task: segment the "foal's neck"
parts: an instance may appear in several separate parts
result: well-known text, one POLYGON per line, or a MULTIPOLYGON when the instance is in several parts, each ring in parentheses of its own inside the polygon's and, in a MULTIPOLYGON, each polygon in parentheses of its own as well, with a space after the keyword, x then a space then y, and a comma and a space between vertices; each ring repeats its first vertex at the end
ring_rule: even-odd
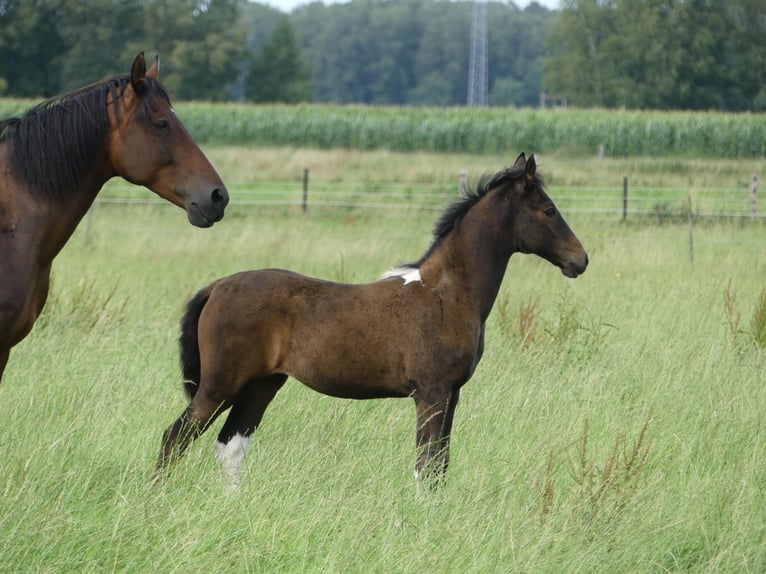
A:
POLYGON ((510 257, 514 251, 508 242, 498 235, 497 229, 503 230, 503 236, 512 236, 511 230, 505 229, 485 220, 479 212, 481 208, 477 205, 463 219, 442 241, 440 245, 421 267, 423 274, 433 274, 440 277, 439 283, 452 292, 453 296, 463 301, 477 312, 482 323, 487 319, 499 291, 510 257))

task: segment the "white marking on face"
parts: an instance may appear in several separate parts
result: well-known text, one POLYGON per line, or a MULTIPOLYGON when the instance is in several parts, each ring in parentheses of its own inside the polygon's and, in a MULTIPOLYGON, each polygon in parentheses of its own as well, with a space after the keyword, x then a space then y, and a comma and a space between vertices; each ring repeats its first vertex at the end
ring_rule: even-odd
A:
POLYGON ((240 483, 240 470, 250 438, 237 433, 226 444, 216 440, 214 446, 216 457, 225 474, 229 478, 228 491, 231 492, 236 491, 240 483))
POLYGON ((418 268, 404 267, 402 268, 394 268, 384 274, 381 278, 401 277, 404 281, 404 286, 412 282, 423 282, 418 268))

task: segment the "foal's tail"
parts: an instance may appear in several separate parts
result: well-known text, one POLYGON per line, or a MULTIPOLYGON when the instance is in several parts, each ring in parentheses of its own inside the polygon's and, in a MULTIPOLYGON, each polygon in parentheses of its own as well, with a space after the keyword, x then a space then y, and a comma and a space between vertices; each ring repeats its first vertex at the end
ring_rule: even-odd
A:
POLYGON ((198 340, 198 326, 201 313, 210 296, 210 286, 199 291, 187 304, 185 312, 180 322, 181 332, 179 339, 181 369, 184 378, 183 385, 189 400, 193 398, 198 388, 201 377, 200 354, 198 340))

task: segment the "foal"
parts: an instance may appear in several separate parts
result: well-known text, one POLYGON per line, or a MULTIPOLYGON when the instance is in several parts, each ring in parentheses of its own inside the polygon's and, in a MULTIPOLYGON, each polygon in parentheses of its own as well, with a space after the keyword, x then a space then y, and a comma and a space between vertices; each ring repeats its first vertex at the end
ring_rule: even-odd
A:
POLYGON ((178 455, 224 411, 232 408, 215 444, 217 456, 235 486, 247 444, 272 399, 290 376, 321 393, 341 398, 362 399, 409 396, 415 401, 417 458, 415 474, 440 482, 448 466, 450 433, 461 387, 469 380, 483 354, 485 322, 498 292, 510 257, 515 252, 538 254, 560 268, 565 276, 574 278, 585 271, 589 257, 543 189, 542 179, 537 175, 535 159, 520 155, 512 167, 482 181, 476 191, 448 208, 435 227, 435 241, 421 259, 371 283, 355 285, 330 282, 276 269, 243 272, 219 279, 197 293, 188 304, 181 323, 180 352, 186 391, 191 401, 179 418, 164 432, 157 472, 178 455))

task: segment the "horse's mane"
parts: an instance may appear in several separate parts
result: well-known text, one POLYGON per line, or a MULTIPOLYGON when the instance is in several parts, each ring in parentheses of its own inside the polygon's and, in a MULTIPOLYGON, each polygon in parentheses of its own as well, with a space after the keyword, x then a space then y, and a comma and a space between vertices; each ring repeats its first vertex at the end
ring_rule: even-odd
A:
MULTIPOLYGON (((494 175, 486 174, 482 175, 475 188, 466 190, 461 199, 448 206, 436 223, 433 230, 434 241, 424 255, 416 262, 401 267, 407 268, 419 268, 439 245, 443 239, 457 227, 462 219, 474 205, 491 190, 508 183, 512 183, 525 176, 525 167, 515 165, 498 172, 494 175)), ((536 174, 532 185, 540 188, 544 187, 542 176, 536 174)))
MULTIPOLYGON (((8 144, 10 166, 15 176, 24 181, 33 193, 60 199, 66 198, 78 190, 104 147, 109 125, 106 103, 107 94, 111 93, 114 102, 130 80, 129 75, 120 75, 56 96, 37 104, 18 117, 0 121, 0 140, 8 144)), ((163 87, 156 81, 146 77, 144 90, 136 114, 137 118, 146 117, 149 113, 152 100, 156 97, 169 98, 163 87)))

